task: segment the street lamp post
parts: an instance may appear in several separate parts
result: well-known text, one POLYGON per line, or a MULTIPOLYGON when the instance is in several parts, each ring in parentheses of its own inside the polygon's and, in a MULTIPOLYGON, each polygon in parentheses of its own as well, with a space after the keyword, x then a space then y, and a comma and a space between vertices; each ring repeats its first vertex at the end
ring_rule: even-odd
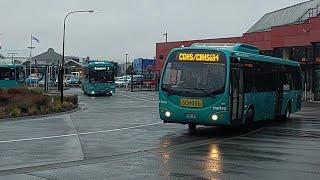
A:
POLYGON ((59 84, 61 95, 61 99, 60 97, 61 103, 62 104, 63 102, 63 88, 64 66, 64 58, 65 54, 64 56, 65 44, 65 37, 66 21, 67 17, 71 14, 78 13, 92 13, 95 11, 91 10, 80 10, 78 11, 74 11, 70 12, 67 14, 66 15, 64 19, 63 32, 63 43, 62 58, 59 70, 59 84))
POLYGON ((126 55, 125 60, 125 80, 127 80, 127 63, 128 59, 128 55, 126 52, 125 57, 126 55))

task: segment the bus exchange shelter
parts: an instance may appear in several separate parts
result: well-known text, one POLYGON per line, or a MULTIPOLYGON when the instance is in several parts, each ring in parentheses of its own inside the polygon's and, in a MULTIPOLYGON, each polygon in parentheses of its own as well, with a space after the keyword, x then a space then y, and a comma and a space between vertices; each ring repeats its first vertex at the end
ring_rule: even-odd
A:
POLYGON ((266 14, 246 32, 240 37, 233 37, 214 39, 188 40, 184 41, 156 43, 156 58, 155 71, 160 75, 165 61, 170 50, 177 47, 185 46, 189 46, 195 43, 237 43, 237 42, 255 45, 259 48, 262 54, 297 61, 300 63, 303 72, 304 84, 304 99, 313 100, 320 100, 320 0, 311 0, 272 12, 266 14))

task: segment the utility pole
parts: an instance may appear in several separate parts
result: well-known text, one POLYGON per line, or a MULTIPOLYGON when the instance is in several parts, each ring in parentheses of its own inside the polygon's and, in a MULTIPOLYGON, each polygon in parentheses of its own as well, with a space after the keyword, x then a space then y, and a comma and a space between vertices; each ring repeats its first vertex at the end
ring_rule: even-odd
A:
POLYGON ((133 68, 134 62, 132 62, 131 67, 131 84, 130 88, 131 86, 130 91, 133 92, 133 72, 134 74, 133 68))
POLYGON ((26 48, 30 49, 30 58, 29 62, 30 60, 29 69, 30 70, 29 72, 30 78, 31 76, 32 71, 31 73, 32 70, 32 49, 35 49, 35 47, 34 47, 32 42, 33 40, 32 41, 32 36, 31 34, 30 45, 30 46, 26 48))
POLYGON ((7 54, 11 55, 12 59, 12 64, 16 64, 14 62, 14 55, 17 55, 19 53, 11 52, 7 54))
POLYGON ((166 42, 165 40, 166 44, 168 41, 168 34, 167 29, 166 32, 163 34, 165 37, 166 42))

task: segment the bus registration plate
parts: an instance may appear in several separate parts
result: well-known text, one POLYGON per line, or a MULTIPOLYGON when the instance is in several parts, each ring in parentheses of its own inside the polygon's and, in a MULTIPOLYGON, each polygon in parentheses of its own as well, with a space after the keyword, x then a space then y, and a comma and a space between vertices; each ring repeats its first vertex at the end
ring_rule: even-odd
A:
POLYGON ((186 107, 199 108, 203 107, 203 100, 201 99, 193 99, 181 98, 180 100, 180 104, 182 107, 186 107))

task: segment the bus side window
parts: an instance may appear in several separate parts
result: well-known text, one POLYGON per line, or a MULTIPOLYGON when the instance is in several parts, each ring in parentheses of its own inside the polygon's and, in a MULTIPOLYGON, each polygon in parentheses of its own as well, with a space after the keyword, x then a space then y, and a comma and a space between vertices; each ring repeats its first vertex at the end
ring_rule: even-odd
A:
POLYGON ((255 79, 254 75, 255 73, 250 69, 251 70, 246 70, 244 73, 245 86, 244 90, 245 88, 245 93, 256 92, 257 92, 257 89, 255 85, 255 79))
POLYGON ((298 67, 296 68, 295 68, 293 72, 294 74, 293 78, 294 76, 294 79, 295 89, 298 90, 302 90, 302 79, 301 72, 299 67, 298 67))
POLYGON ((292 89, 293 87, 293 79, 291 73, 287 71, 287 72, 284 73, 283 81, 282 86, 283 84, 283 89, 284 91, 288 91, 292 89))

